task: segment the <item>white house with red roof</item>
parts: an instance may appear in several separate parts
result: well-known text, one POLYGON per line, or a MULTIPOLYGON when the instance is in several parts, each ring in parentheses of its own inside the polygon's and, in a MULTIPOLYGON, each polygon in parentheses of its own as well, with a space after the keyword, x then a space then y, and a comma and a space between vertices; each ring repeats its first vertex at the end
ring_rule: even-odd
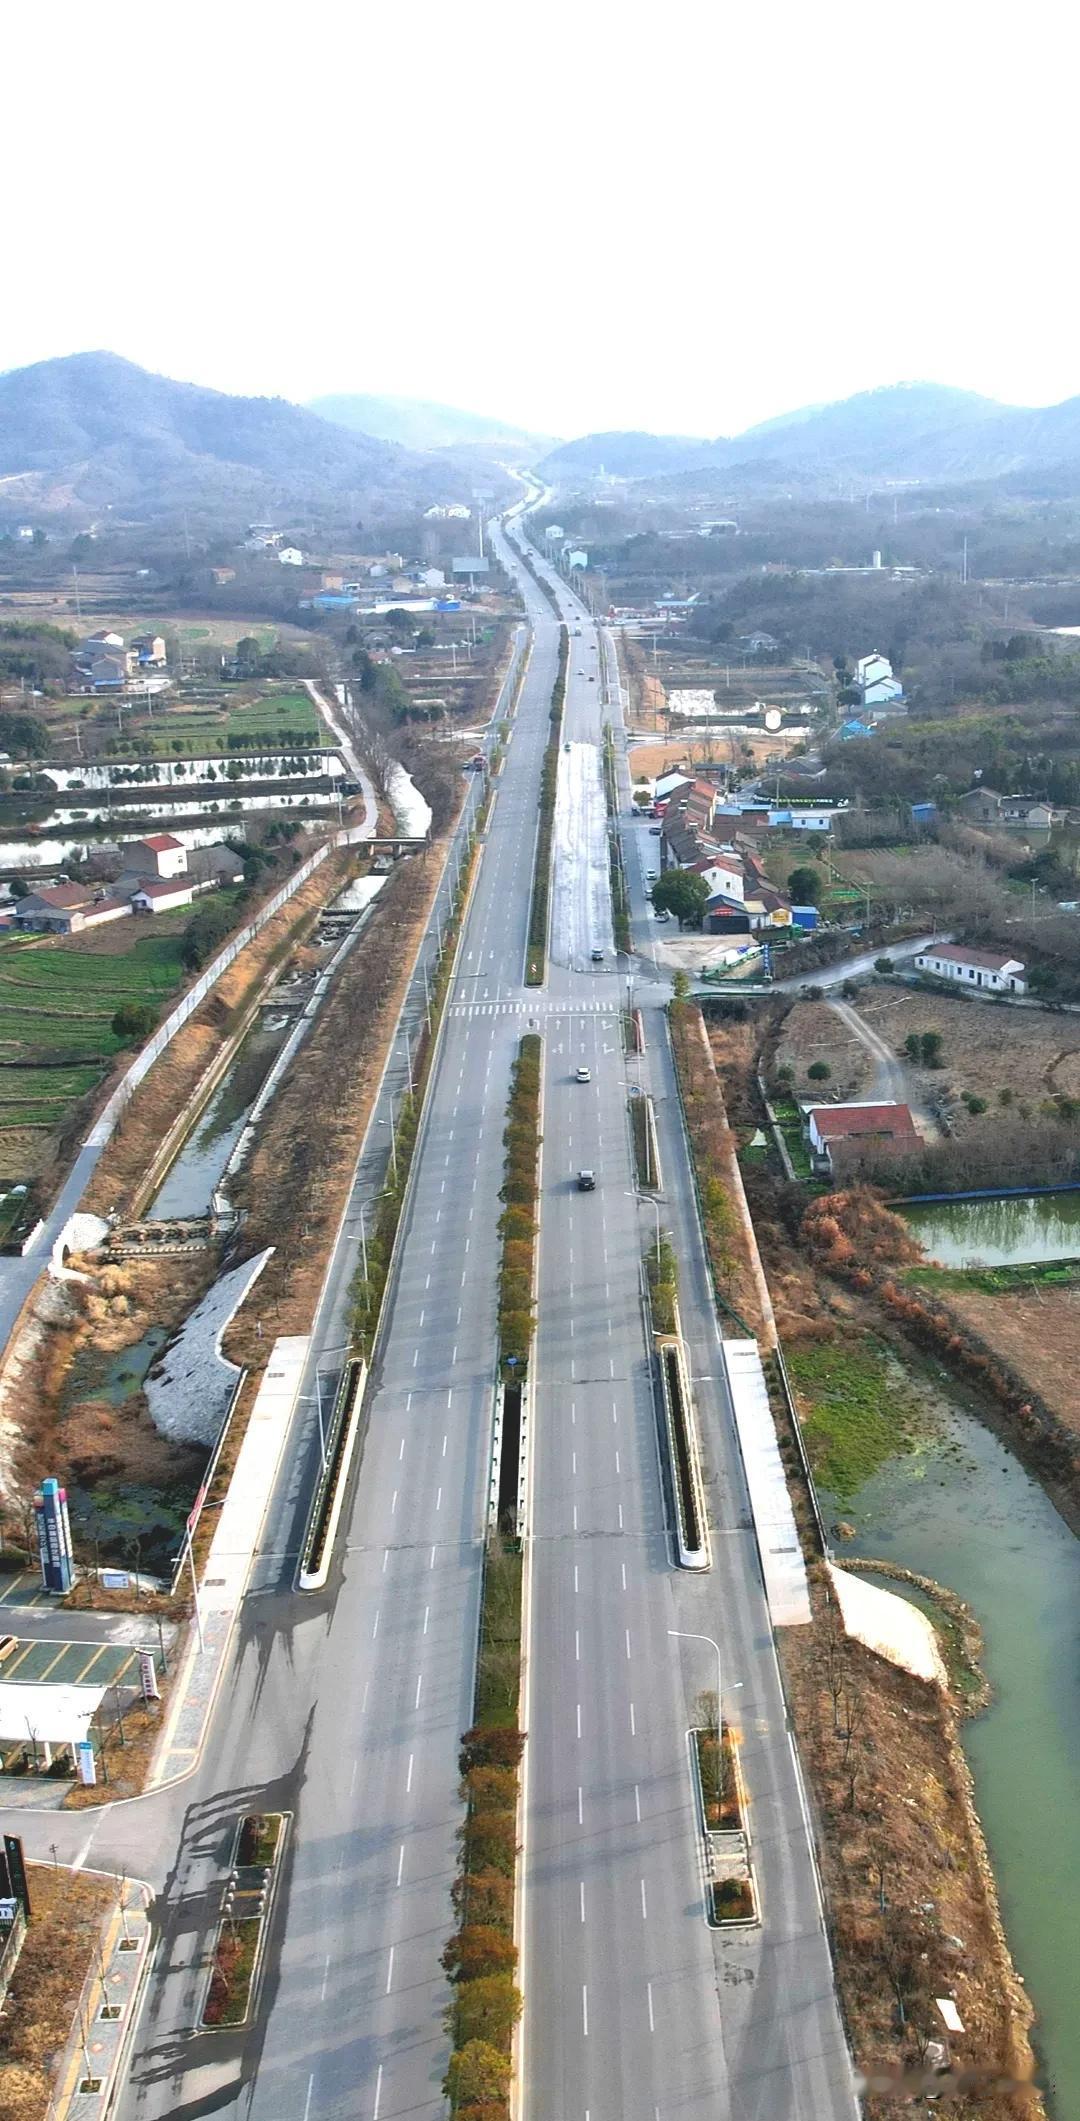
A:
POLYGON ((121 850, 128 868, 138 873, 161 878, 172 878, 186 874, 188 866, 187 849, 183 842, 170 833, 161 833, 130 843, 125 843, 121 850))

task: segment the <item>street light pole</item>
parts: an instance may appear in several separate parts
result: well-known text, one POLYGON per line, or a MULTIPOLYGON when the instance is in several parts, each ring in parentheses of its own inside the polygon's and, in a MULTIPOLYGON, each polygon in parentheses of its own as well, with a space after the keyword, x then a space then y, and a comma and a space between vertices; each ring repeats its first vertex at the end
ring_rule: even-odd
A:
POLYGON ((712 1636, 668 1628, 668 1636, 697 1641, 708 1644, 715 1652, 717 1664, 717 1738, 718 1748, 722 1746, 722 1720, 721 1693, 722 1671, 720 1646, 712 1636))

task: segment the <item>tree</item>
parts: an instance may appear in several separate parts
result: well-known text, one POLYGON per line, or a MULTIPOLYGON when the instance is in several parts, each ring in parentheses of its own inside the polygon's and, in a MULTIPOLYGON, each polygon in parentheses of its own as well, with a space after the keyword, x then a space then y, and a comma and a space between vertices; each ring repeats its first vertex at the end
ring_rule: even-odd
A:
POLYGON ((942 1050, 943 1044, 942 1033, 932 1030, 922 1033, 920 1044, 922 1063, 929 1068, 940 1068, 943 1064, 942 1050))
POLYGON ((112 1017, 111 1026, 114 1035, 124 1044, 140 1043, 149 1036, 156 1024, 156 1013, 148 1004, 130 1003, 120 1004, 112 1017))
POLYGON ((30 886, 21 878, 16 877, 12 881, 10 887, 10 894, 13 900, 21 900, 29 894, 30 886))
POLYGON ((695 871, 675 868, 667 871, 653 884, 652 899, 654 907, 675 914, 681 927, 689 923, 700 926, 710 894, 704 878, 695 871))
POLYGON ((816 905, 819 901, 822 889, 820 876, 816 870, 804 865, 796 868, 789 874, 787 882, 788 895, 794 904, 816 905))
POLYGON ((808 1080, 814 1082, 825 1082, 831 1077, 831 1070, 830 1065, 821 1059, 812 1063, 807 1070, 808 1080))
POLYGON ((484 2040, 472 2040, 451 2055, 442 2089, 456 2112, 467 2105, 504 2100, 509 2089, 510 2075, 509 2059, 484 2040))
POLYGON ((482 2041, 496 2048, 507 2045, 522 2010, 522 1998, 510 1974, 498 1973, 460 1981, 447 2014, 447 2022, 457 2047, 463 2048, 473 2041, 482 2041))
POLYGON ((451 1978, 461 1982, 467 1982, 491 1975, 513 1975, 516 1969, 518 1953, 511 1937, 504 1928, 480 1924, 467 1924, 451 1937, 442 1955, 442 1965, 451 1978))

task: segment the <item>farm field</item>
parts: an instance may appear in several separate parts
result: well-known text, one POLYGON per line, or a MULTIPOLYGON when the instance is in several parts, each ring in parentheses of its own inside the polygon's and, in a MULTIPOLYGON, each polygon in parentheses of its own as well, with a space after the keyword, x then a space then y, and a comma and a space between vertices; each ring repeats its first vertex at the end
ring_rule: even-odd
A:
POLYGON ((0 938, 0 1180, 37 1177, 48 1160, 50 1141, 79 1102, 93 1093, 123 1048, 112 1029, 112 1018, 122 1003, 147 1004, 160 1016, 187 976, 180 957, 183 932, 191 913, 187 908, 156 916, 152 933, 135 919, 72 938, 0 938))
POLYGON ((135 746, 143 755, 168 757, 234 753, 250 748, 315 749, 329 741, 329 732, 307 694, 298 687, 253 692, 252 688, 213 689, 207 698, 192 690, 192 696, 160 695, 151 705, 136 695, 123 701, 77 696, 36 702, 35 714, 50 730, 50 752, 57 762, 77 766, 80 758, 129 752, 135 746))

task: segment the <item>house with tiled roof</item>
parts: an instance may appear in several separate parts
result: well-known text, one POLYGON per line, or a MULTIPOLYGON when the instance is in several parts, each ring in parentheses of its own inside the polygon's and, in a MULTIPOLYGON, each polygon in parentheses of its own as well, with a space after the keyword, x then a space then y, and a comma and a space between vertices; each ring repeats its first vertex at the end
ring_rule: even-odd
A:
POLYGON ((1026 993, 1025 964, 1007 953, 958 944, 934 943, 914 957, 916 969, 933 977, 950 980, 968 991, 987 991, 1021 996, 1026 993))

